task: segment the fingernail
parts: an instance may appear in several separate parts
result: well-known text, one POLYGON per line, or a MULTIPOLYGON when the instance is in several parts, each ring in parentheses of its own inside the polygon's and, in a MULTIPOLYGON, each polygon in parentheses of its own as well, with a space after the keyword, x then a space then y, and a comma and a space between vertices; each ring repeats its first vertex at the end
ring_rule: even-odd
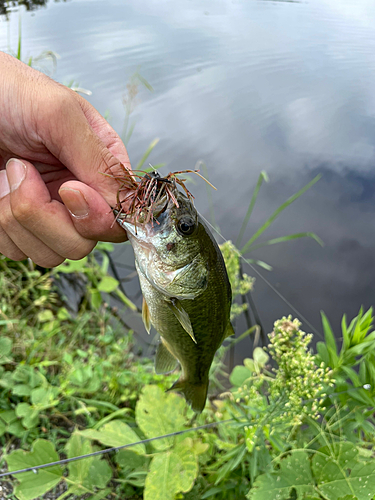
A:
POLYGON ((4 197, 10 193, 10 188, 6 172, 6 170, 1 170, 0 173, 0 199, 4 197))
POLYGON ((10 159, 6 165, 6 170, 7 176, 9 183, 11 192, 17 189, 20 185, 24 179, 26 175, 26 167, 23 162, 17 159, 10 159))
POLYGON ((69 188, 62 188, 59 190, 59 194, 64 204, 72 215, 77 218, 82 218, 87 216, 89 212, 89 207, 84 197, 80 191, 69 188))

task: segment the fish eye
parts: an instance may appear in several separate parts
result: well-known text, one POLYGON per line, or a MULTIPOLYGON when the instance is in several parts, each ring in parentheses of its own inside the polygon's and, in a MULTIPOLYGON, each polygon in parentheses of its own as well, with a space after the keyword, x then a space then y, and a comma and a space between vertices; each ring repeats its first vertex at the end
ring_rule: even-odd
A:
POLYGON ((183 236, 189 236, 193 234, 195 230, 195 222, 193 219, 189 218, 183 218, 178 221, 177 225, 177 229, 179 233, 183 236))

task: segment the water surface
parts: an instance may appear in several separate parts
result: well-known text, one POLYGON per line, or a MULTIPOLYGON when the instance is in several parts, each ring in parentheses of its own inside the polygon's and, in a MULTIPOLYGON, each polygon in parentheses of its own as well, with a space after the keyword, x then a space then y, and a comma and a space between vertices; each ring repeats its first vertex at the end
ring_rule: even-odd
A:
MULTIPOLYGON (((283 2, 232 0, 212 1, 183 0, 179 2, 142 0, 122 1, 71 0, 67 2, 48 2, 38 10, 14 9, 0 21, 0 50, 17 47, 19 14, 21 15, 24 58, 51 49, 60 55, 54 78, 65 83, 72 80, 93 92, 90 101, 103 115, 107 113, 112 126, 121 134, 124 117, 123 96, 130 77, 138 69, 154 88, 154 92, 141 91, 132 117, 137 124, 129 146, 130 157, 135 165, 148 145, 156 136, 161 140, 150 157, 152 163, 166 162, 165 171, 193 168, 197 160, 205 160, 211 181, 219 188, 212 195, 215 218, 225 238, 235 241, 260 170, 266 170, 271 180, 262 189, 247 232, 248 238, 277 207, 318 173, 324 174, 320 182, 288 209, 265 233, 263 240, 304 231, 314 231, 323 239, 325 248, 308 239, 258 249, 252 257, 264 260, 273 266, 273 272, 260 271, 316 328, 320 329, 320 309, 324 310, 337 328, 342 314, 355 315, 362 303, 366 307, 374 304, 375 260, 375 180, 374 157, 375 135, 375 6, 371 0, 315 0, 311 2, 283 2)), ((278 317, 294 312, 257 277, 254 298, 267 332, 278 317)), ((205 184, 198 182, 190 186, 196 197, 198 207, 205 217, 211 217, 205 184)), ((131 259, 129 248, 116 250, 116 260, 131 259)))

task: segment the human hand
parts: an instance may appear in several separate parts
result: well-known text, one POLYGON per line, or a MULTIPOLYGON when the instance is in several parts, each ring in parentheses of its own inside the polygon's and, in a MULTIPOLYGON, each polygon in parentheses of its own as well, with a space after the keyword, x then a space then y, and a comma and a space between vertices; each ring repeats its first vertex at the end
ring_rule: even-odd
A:
POLYGON ((10 56, 0 52, 0 253, 14 260, 21 260, 28 257, 42 267, 54 267, 67 259, 80 259, 89 253, 99 240, 117 242, 126 240, 126 232, 116 224, 110 206, 114 206, 118 185, 115 180, 101 174, 101 172, 118 173, 122 163, 125 167, 131 169, 126 149, 119 137, 102 116, 84 99, 73 91, 61 85, 10 56))

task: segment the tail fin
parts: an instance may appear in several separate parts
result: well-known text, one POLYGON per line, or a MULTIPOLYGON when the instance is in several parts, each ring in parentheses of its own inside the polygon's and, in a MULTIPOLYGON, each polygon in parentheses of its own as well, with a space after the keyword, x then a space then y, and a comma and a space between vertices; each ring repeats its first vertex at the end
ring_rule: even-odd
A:
POLYGON ((177 390, 183 394, 187 402, 192 408, 196 413, 201 413, 205 406, 207 396, 208 386, 208 379, 200 383, 196 384, 191 383, 187 380, 183 379, 177 380, 169 390, 177 390))

